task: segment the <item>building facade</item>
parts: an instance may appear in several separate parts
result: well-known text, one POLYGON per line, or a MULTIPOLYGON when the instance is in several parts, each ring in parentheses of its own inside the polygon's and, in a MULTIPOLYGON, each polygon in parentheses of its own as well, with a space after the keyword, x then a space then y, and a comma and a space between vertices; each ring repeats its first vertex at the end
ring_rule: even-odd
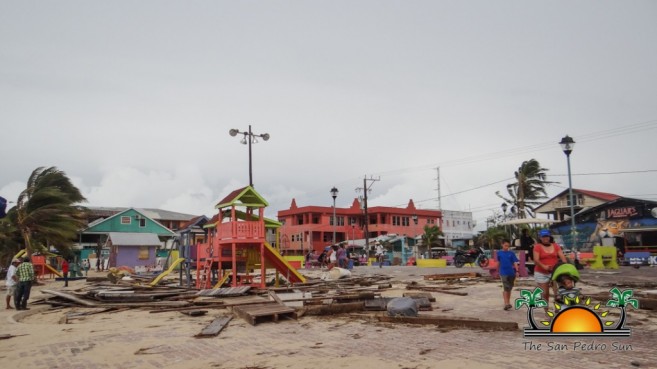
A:
POLYGON ((455 243, 460 243, 460 241, 464 241, 471 240, 477 232, 474 231, 476 224, 473 218, 472 212, 457 211, 451 210, 442 210, 442 221, 443 219, 442 229, 445 240, 445 246, 451 247, 462 246, 464 245, 455 245, 455 243))
POLYGON ((441 227, 441 211, 434 210, 417 209, 411 199, 406 208, 376 206, 368 208, 368 217, 369 221, 366 228, 365 214, 357 198, 349 208, 335 208, 335 220, 333 216, 333 207, 317 206, 310 206, 298 207, 294 198, 289 209, 278 211, 278 220, 282 223, 279 236, 281 251, 287 254, 300 255, 312 250, 320 252, 327 246, 334 244, 333 235, 335 231, 335 243, 347 242, 367 237, 371 239, 388 234, 404 235, 411 238, 424 234, 424 225, 441 227))

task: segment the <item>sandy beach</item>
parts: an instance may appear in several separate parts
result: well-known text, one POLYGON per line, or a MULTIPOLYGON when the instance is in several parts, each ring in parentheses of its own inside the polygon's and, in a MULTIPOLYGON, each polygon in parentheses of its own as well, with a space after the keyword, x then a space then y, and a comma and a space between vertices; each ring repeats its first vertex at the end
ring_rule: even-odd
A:
MULTIPOLYGON (((30 304, 30 311, 0 310, 0 334, 11 336, 0 341, 0 358, 3 367, 22 368, 192 368, 364 368, 368 369, 407 368, 545 368, 568 364, 577 367, 603 366, 608 368, 655 367, 657 356, 653 348, 657 338, 657 313, 647 310, 628 310, 628 325, 632 330, 631 336, 623 338, 535 339, 523 338, 522 328, 527 326, 527 309, 503 311, 501 299, 501 284, 495 281, 465 281, 459 291, 467 292, 467 296, 436 293, 432 311, 421 311, 420 316, 468 317, 494 321, 517 322, 520 330, 514 331, 484 332, 468 329, 447 329, 432 325, 416 325, 380 322, 375 318, 384 312, 363 312, 330 316, 304 316, 298 319, 284 319, 277 322, 263 322, 253 326, 236 316, 217 337, 199 338, 193 337, 217 317, 232 315, 229 309, 209 309, 206 316, 192 317, 176 312, 152 313, 145 309, 135 309, 89 315, 66 319, 65 314, 97 310, 76 307, 53 309, 48 305, 30 304), (598 344, 587 351, 579 342, 598 344)), ((381 291, 383 296, 400 297, 411 281, 423 282, 425 274, 478 270, 474 267, 457 270, 453 268, 425 269, 406 267, 390 267, 386 268, 358 267, 353 270, 353 276, 381 273, 391 276, 392 288, 381 291)), ((33 289, 30 302, 44 298, 43 289, 72 291, 85 285, 85 280, 72 281, 67 289, 60 281, 46 280, 33 289)), ((623 280, 623 267, 617 274, 586 272, 583 280, 623 280)), ((653 280, 657 269, 628 270, 644 280, 653 280)), ((589 293, 604 292, 608 287, 581 282, 580 286, 589 293)), ((518 288, 534 288, 532 279, 520 280, 512 298, 518 298, 518 288)), ((305 272, 316 278, 320 271, 305 272)))

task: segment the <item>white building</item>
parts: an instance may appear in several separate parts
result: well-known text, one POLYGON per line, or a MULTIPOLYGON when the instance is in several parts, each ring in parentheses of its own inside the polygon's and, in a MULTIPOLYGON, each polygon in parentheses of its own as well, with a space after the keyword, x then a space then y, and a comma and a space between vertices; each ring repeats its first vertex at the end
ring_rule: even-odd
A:
POLYGON ((471 240, 476 235, 475 228, 476 224, 473 218, 472 212, 457 211, 449 210, 441 210, 442 214, 442 229, 445 239, 445 246, 452 246, 452 240, 471 240))

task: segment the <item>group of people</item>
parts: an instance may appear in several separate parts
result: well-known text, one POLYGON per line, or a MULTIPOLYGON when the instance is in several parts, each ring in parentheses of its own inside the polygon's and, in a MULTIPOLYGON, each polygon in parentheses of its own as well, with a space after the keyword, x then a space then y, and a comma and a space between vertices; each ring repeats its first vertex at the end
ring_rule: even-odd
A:
POLYGON ((22 259, 13 259, 9 268, 8 268, 6 280, 7 291, 6 300, 6 309, 14 309, 11 305, 11 297, 14 296, 15 310, 30 310, 27 306, 27 302, 29 298, 32 285, 36 277, 35 274, 34 269, 29 257, 25 257, 22 259))
MULTIPOLYGON (((550 289, 552 289, 556 300, 558 297, 558 284, 553 282, 553 273, 558 266, 562 264, 566 264, 567 260, 561 247, 555 243, 549 230, 544 229, 539 232, 539 242, 535 243, 531 248, 531 255, 534 262, 534 278, 538 286, 542 291, 542 297, 549 305, 550 289)), ((499 274, 501 278, 503 286, 503 292, 504 310, 510 310, 512 306, 510 302, 511 293, 516 277, 518 273, 519 261, 515 253, 510 250, 510 241, 505 239, 502 243, 502 250, 497 253, 497 257, 499 265, 499 274)), ((574 280, 565 276, 558 281, 565 285, 565 289, 574 287, 574 280)), ((525 231, 522 235, 526 235, 525 231)))
MULTIPOLYGON (((329 269, 337 266, 338 267, 346 269, 349 267, 349 259, 344 245, 340 245, 338 246, 334 245, 332 246, 327 246, 323 252, 318 256, 317 261, 321 264, 319 265, 325 266, 329 269)), ((315 251, 311 250, 306 256, 306 262, 310 262, 315 256, 315 251)))

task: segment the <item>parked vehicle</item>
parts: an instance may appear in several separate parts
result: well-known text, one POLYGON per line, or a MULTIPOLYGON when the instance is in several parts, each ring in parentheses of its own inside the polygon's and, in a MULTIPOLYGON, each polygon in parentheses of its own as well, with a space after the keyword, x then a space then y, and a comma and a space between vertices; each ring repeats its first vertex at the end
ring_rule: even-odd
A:
POLYGON ((476 263, 479 267, 484 267, 488 266, 489 262, 488 258, 485 254, 483 249, 481 246, 476 248, 465 251, 458 249, 454 257, 454 265, 458 268, 463 267, 466 263, 469 264, 476 263))

